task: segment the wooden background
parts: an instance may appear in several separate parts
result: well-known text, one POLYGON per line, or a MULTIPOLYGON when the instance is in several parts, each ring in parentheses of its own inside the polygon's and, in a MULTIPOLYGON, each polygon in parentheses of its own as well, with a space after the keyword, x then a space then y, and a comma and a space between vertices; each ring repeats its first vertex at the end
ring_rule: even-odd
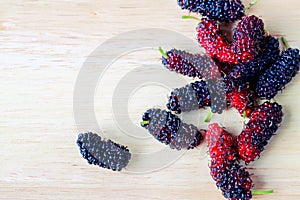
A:
MULTIPOLYGON (((115 0, 108 1, 98 0, 1 0, 0 5, 0 79, 1 83, 0 114, 0 199, 6 200, 11 199, 133 199, 224 199, 209 176, 207 157, 203 156, 204 148, 185 153, 182 157, 169 166, 153 172, 141 173, 132 173, 130 166, 123 173, 116 173, 93 166, 88 166, 80 156, 75 143, 78 131, 73 117, 73 94, 76 78, 85 60, 96 47, 106 40, 123 32, 145 28, 161 28, 178 32, 194 40, 196 22, 181 20, 181 16, 189 13, 180 10, 175 0, 129 0, 125 1, 115 0)), ((299 146, 300 94, 300 80, 298 76, 276 100, 285 106, 285 120, 278 134, 258 161, 248 167, 252 174, 256 189, 275 189, 277 194, 267 196, 257 196, 253 199, 300 199, 300 150, 299 146)), ((300 47, 299 33, 300 11, 300 2, 293 0, 262 0, 248 12, 262 16, 269 32, 275 35, 285 35, 292 47, 300 47)), ((164 105, 168 90, 161 88, 149 88, 148 92, 139 91, 129 106, 129 111, 132 121, 137 127, 141 113, 147 108, 153 105, 164 105)), ((159 54, 153 49, 126 54, 113 64, 111 72, 106 75, 106 79, 116 81, 128 66, 135 67, 145 62, 159 63, 159 54)), ((114 86, 104 83, 104 95, 97 90, 95 96, 95 110, 98 120, 102 120, 102 128, 108 138, 110 133, 119 133, 112 120, 111 111, 111 92, 114 86)), ((116 134, 111 137, 129 146, 134 153, 148 153, 164 147, 152 138, 146 138, 144 146, 123 138, 121 134, 116 134)), ((242 120, 225 119, 228 126, 242 126, 242 120)), ((140 128, 141 134, 148 135, 144 130, 140 128)), ((119 48, 117 42, 114 48, 119 48)))

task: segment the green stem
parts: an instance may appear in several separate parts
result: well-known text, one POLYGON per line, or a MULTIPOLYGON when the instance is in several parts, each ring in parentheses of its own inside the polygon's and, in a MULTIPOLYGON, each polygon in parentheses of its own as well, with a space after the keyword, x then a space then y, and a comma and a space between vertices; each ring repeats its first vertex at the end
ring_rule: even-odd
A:
POLYGON ((257 3, 257 0, 254 0, 251 2, 246 6, 245 5, 245 9, 249 9, 257 3))
POLYGON ((256 190, 252 190, 252 194, 255 195, 265 195, 274 193, 274 190, 260 191, 256 190))
POLYGON ((245 119, 247 116, 247 112, 245 110, 243 113, 243 118, 245 119))
POLYGON ((198 18, 193 16, 182 16, 182 19, 193 19, 199 21, 200 21, 202 20, 198 18))
POLYGON ((208 122, 206 123, 210 122, 212 114, 211 108, 210 110, 206 118, 205 117, 205 122, 208 122))
POLYGON ((142 125, 148 125, 149 123, 149 121, 143 121, 139 123, 142 125))
POLYGON ((290 47, 285 37, 281 37, 281 40, 285 47, 288 48, 290 47))
POLYGON ((159 47, 159 51, 164 58, 167 59, 168 59, 168 56, 161 47, 159 47))

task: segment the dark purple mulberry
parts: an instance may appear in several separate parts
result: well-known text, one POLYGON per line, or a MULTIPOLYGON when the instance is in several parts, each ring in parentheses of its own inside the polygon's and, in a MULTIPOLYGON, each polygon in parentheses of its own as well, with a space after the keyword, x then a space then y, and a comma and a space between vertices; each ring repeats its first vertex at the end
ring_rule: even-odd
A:
POLYGON ((170 112, 164 110, 158 109, 153 108, 146 111, 143 116, 141 126, 147 129, 151 135, 152 135, 159 141, 167 145, 172 149, 178 149, 176 150, 187 149, 192 149, 200 144, 203 139, 204 130, 198 130, 196 126, 183 123, 178 117, 170 112))
POLYGON ((259 55, 253 60, 249 62, 245 63, 241 63, 235 66, 234 67, 230 73, 229 76, 234 86, 239 88, 240 89, 244 89, 250 86, 251 87, 255 87, 256 84, 260 74, 266 69, 274 62, 278 59, 280 51, 279 46, 279 40, 271 36, 266 36, 263 40, 261 46, 261 51, 259 55))
POLYGON ((202 108, 206 106, 210 106, 211 101, 210 100, 209 89, 208 91, 207 85, 205 81, 197 81, 187 85, 184 87, 175 89, 172 91, 167 104, 167 108, 172 111, 177 112, 175 113, 180 114, 182 112, 187 112, 192 110, 196 110, 202 108))
POLYGON ((299 70, 299 64, 300 58, 298 49, 293 49, 289 48, 282 52, 282 54, 275 63, 260 76, 256 87, 256 90, 260 98, 269 100, 273 98, 277 95, 278 91, 280 91, 284 88, 286 84, 288 84, 297 73, 299 70))
POLYGON ((251 178, 249 172, 247 171, 238 164, 234 164, 232 167, 224 171, 221 175, 222 178, 219 179, 216 184, 221 190, 223 194, 224 197, 230 200, 234 200, 238 199, 243 200, 249 200, 252 198, 252 194, 251 189, 253 186, 251 178))
POLYGON ((181 88, 174 89, 169 97, 167 105, 168 109, 175 112, 179 114, 182 112, 188 112, 193 110, 197 110, 206 106, 210 106, 213 113, 217 113, 221 114, 226 107, 226 102, 225 85, 222 81, 212 80, 208 80, 207 82, 203 81, 197 81, 189 84, 181 88))
POLYGON ((77 144, 80 149, 80 153, 82 154, 83 158, 87 160, 89 164, 97 165, 100 167, 110 169, 114 171, 120 171, 128 165, 130 158, 131 160, 131 155, 127 147, 117 144, 110 140, 102 140, 100 136, 94 133, 88 132, 89 133, 80 134, 78 135, 77 144))
POLYGON ((227 105, 226 94, 226 90, 227 86, 226 83, 221 80, 209 80, 208 79, 207 84, 209 90, 210 98, 211 103, 210 106, 212 113, 215 113, 222 114, 223 110, 225 110, 227 105))
POLYGON ((167 52, 166 51, 167 58, 163 57, 162 58, 162 62, 164 66, 168 69, 172 71, 176 71, 176 72, 185 76, 192 77, 194 78, 197 77, 200 79, 204 78, 207 79, 215 79, 220 77, 220 70, 222 70, 222 65, 226 66, 225 64, 219 63, 215 63, 215 61, 208 56, 207 55, 195 54, 187 53, 189 52, 173 49, 167 52))
POLYGON ((244 6, 240 0, 177 0, 178 4, 182 9, 186 9, 192 12, 198 13, 202 15, 221 22, 232 22, 236 20, 240 19, 245 15, 244 6))

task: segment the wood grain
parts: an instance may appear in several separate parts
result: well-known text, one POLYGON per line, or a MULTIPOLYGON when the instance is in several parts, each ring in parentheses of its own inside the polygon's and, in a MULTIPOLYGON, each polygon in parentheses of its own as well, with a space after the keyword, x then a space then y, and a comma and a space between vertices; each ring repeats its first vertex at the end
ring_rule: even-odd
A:
MULTIPOLYGON (((0 199, 6 200, 13 199, 117 199, 224 199, 209 176, 207 157, 203 156, 204 149, 187 152, 178 160, 170 165, 154 172, 136 174, 127 172, 116 173, 90 166, 80 157, 76 144, 77 130, 73 114, 73 92, 77 76, 85 60, 96 47, 106 40, 123 32, 145 28, 161 28, 178 32, 189 38, 194 39, 196 22, 179 19, 188 12, 181 11, 174 0, 157 1, 143 0, 112 1, 91 0, 2 0, 0 4, 0 77, 2 94, 0 100, 0 199)), ((300 107, 298 103, 300 99, 300 80, 298 76, 276 100, 285 106, 285 120, 278 134, 267 148, 262 158, 248 167, 254 175, 255 189, 274 189, 276 194, 268 196, 257 196, 253 199, 300 199, 300 150, 299 146, 300 138, 300 107)), ((265 20, 268 31, 274 35, 286 35, 291 46, 300 47, 299 32, 300 10, 300 2, 292 0, 265 0, 260 2, 248 12, 261 16, 265 20)), ((136 153, 147 153, 163 147, 153 139, 146 137, 144 144, 123 139, 122 135, 113 122, 111 111, 111 97, 113 86, 107 83, 95 93, 95 111, 98 119, 102 121, 102 130, 114 139, 125 143, 136 153)), ((120 58, 112 65, 104 80, 115 82, 132 67, 136 67, 145 62, 159 63, 159 54, 154 50, 133 52, 120 58)), ((149 88, 147 92, 140 91, 128 108, 133 123, 137 125, 142 112, 153 104, 164 106, 168 89, 149 88)), ((229 119, 224 124, 229 126, 234 122, 229 119)), ((142 135, 148 135, 144 130, 140 129, 142 135)), ((114 48, 119 48, 117 42, 114 48)))

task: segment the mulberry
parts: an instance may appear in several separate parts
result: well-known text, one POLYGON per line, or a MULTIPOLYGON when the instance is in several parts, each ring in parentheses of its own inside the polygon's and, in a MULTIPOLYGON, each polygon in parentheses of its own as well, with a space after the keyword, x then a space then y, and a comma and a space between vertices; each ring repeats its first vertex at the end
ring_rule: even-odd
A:
POLYGON ((167 108, 172 111, 174 111, 179 114, 182 112, 187 112, 192 110, 196 110, 202 108, 206 106, 210 106, 211 101, 210 100, 209 90, 205 81, 196 81, 196 82, 189 84, 184 87, 175 89, 172 91, 167 104, 167 108))
POLYGON ((167 52, 166 53, 167 57, 166 59, 163 55, 162 60, 162 62, 165 67, 171 71, 176 71, 176 72, 185 76, 192 77, 194 78, 197 77, 200 79, 204 78, 209 79, 215 79, 220 77, 220 71, 222 68, 221 63, 217 63, 219 64, 219 66, 208 56, 207 55, 195 54, 187 53, 189 52, 173 49, 167 52))
POLYGON ((222 192, 224 197, 230 200, 238 200, 236 199, 243 200, 250 200, 252 197, 252 193, 251 189, 253 186, 252 180, 248 171, 247 171, 238 164, 237 163, 233 165, 230 169, 226 170, 221 174, 222 178, 217 181, 216 185, 220 188, 222 192))
POLYGON ((250 189, 252 188, 252 181, 249 173, 238 164, 237 144, 236 139, 217 124, 211 124, 206 134, 206 139, 208 144, 210 157, 211 157, 210 173, 212 177, 216 182, 217 187, 222 191, 224 197, 231 200, 237 199, 248 200, 252 198, 252 193, 250 189))
POLYGON ((212 19, 215 20, 222 22, 232 22, 236 20, 240 19, 245 15, 244 6, 240 0, 177 0, 178 4, 182 9, 186 9, 192 12, 198 13, 204 16, 207 16, 212 19))
POLYGON ((90 165, 91 164, 97 165, 100 167, 110 169, 114 171, 120 171, 128 165, 130 158, 131 160, 131 155, 127 147, 117 144, 110 140, 105 141, 101 139, 99 135, 89 132, 88 133, 80 134, 78 135, 77 144, 84 159, 86 159, 90 165))
POLYGON ((233 92, 230 92, 225 95, 227 95, 227 99, 231 106, 237 109, 237 110, 243 117, 244 113, 246 117, 249 117, 252 112, 253 112, 256 106, 257 102, 254 96, 254 92, 247 88, 246 88, 242 90, 238 90, 236 87, 233 92))
POLYGON ((300 60, 299 51, 300 50, 296 49, 289 48, 284 51, 283 51, 281 55, 275 63, 260 76, 256 87, 257 92, 259 97, 263 99, 267 99, 269 100, 273 98, 277 95, 278 91, 280 91, 284 88, 286 84, 288 84, 297 73, 299 70, 299 62, 300 60))
POLYGON ((197 36, 199 44, 202 46, 211 57, 216 58, 223 62, 227 62, 231 64, 235 64, 248 62, 254 59, 258 54, 260 50, 260 45, 264 35, 264 24, 262 20, 252 15, 253 16, 244 17, 238 24, 235 30, 233 37, 233 42, 229 44, 229 42, 221 31, 220 32, 219 26, 216 22, 210 19, 204 18, 202 19, 197 28, 197 36))
POLYGON ((202 142, 203 138, 204 130, 198 130, 196 126, 183 123, 178 117, 170 112, 164 110, 158 109, 153 108, 146 111, 142 117, 143 121, 141 124, 141 126, 147 129, 151 135, 152 135, 159 141, 167 145, 172 149, 178 149, 176 150, 187 149, 192 149, 197 146, 202 142))
POLYGON ((199 109, 208 106, 210 106, 213 113, 217 113, 221 114, 226 107, 226 103, 225 86, 222 81, 212 80, 208 80, 207 82, 203 81, 198 81, 189 84, 181 88, 175 89, 171 92, 168 100, 167 107, 169 110, 174 111, 178 114, 182 112, 186 112, 199 109))
POLYGON ((206 139, 209 149, 209 153, 212 160, 211 163, 211 175, 216 182, 218 180, 223 177, 220 176, 224 171, 229 169, 234 163, 237 159, 238 156, 237 151, 237 146, 236 139, 217 124, 210 124, 208 129, 206 133, 206 139))
POLYGON ((230 50, 230 44, 219 28, 219 25, 214 21, 210 19, 206 18, 202 18, 201 21, 196 29, 197 31, 197 36, 199 44, 206 50, 207 54, 213 58, 217 58, 221 61, 227 62, 231 60, 232 61, 235 56, 230 50))
POLYGON ((259 54, 260 48, 261 43, 264 37, 263 37, 265 33, 264 24, 262 20, 257 17, 253 15, 245 17, 240 21, 235 29, 233 37, 233 42, 232 51, 235 56, 236 54, 236 60, 239 61, 234 63, 244 63, 252 60, 259 54))
POLYGON ((208 79, 207 84, 209 90, 211 103, 210 108, 211 108, 211 112, 214 113, 222 114, 223 110, 225 110, 227 106, 226 95, 226 83, 221 80, 209 80, 208 79))
POLYGON ((229 76, 235 87, 237 87, 240 89, 244 89, 248 87, 255 87, 260 74, 278 59, 280 51, 279 46, 279 40, 274 37, 270 36, 266 36, 263 40, 261 46, 261 51, 259 55, 253 60, 249 62, 245 63, 241 63, 235 66, 234 67, 230 73, 229 76))
POLYGON ((238 149, 239 155, 244 161, 248 163, 255 160, 256 157, 258 157, 268 143, 268 142, 278 129, 283 117, 282 107, 277 103, 266 102, 261 105, 251 114, 250 120, 247 124, 246 127, 238 137, 238 149))

